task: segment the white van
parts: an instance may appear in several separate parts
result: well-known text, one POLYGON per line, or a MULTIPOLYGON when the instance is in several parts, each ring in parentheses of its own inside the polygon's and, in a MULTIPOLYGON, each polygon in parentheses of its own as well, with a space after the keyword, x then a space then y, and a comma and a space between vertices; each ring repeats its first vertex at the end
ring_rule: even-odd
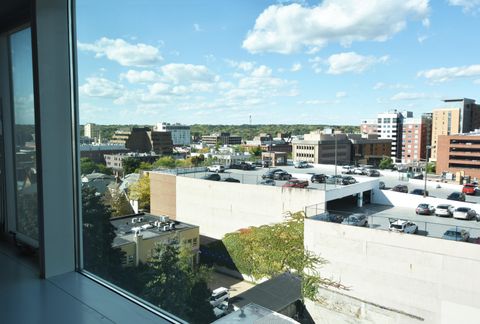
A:
POLYGON ((207 167, 207 171, 211 172, 222 173, 225 171, 225 167, 222 165, 212 165, 207 167))
POLYGON ((215 307, 221 304, 222 304, 222 302, 230 300, 229 299, 229 290, 223 286, 212 291, 212 294, 209 301, 212 306, 215 307))

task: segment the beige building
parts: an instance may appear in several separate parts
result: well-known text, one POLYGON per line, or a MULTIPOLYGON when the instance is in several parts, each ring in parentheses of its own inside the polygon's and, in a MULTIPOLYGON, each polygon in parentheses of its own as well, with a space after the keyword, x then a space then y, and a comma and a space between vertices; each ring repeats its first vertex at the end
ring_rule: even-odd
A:
POLYGON ((141 214, 137 215, 116 218, 111 220, 112 225, 115 227, 117 236, 114 238, 113 247, 119 247, 125 254, 125 258, 123 262, 124 266, 134 266, 146 261, 153 256, 153 251, 158 243, 169 244, 180 244, 191 248, 194 253, 195 258, 193 262, 198 262, 199 240, 199 227, 197 226, 173 220, 166 216, 157 216, 149 214, 141 214))
POLYGON ((292 155, 294 161, 304 161, 312 163, 325 164, 334 164, 336 159, 337 164, 348 164, 351 160, 351 143, 346 134, 340 133, 334 133, 329 130, 324 131, 313 131, 309 134, 305 134, 303 140, 294 140, 292 143, 292 155))
POLYGON ((465 99, 454 99, 444 100, 445 104, 444 108, 437 109, 433 110, 432 123, 432 139, 431 143, 432 147, 431 160, 436 162, 437 158, 438 146, 438 136, 465 133, 472 131, 480 127, 480 105, 476 104, 475 100, 463 98, 465 99))
POLYGON ((92 139, 95 138, 96 130, 96 125, 92 123, 87 123, 89 124, 85 124, 84 129, 84 136, 92 139))

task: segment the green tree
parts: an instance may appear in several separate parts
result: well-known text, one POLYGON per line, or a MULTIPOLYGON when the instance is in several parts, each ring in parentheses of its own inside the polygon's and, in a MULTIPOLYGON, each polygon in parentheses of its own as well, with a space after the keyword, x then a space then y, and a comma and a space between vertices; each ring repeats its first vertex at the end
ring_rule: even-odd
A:
POLYGON ((132 200, 137 200, 139 203, 139 209, 141 210, 150 211, 150 181, 148 173, 147 173, 140 177, 140 178, 136 183, 132 184, 129 188, 129 198, 132 200))
POLYGON ((160 158, 153 164, 154 167, 163 168, 175 168, 176 166, 176 161, 173 157, 169 156, 165 156, 160 158))
POLYGON ((104 164, 99 163, 95 163, 92 159, 88 158, 81 158, 80 161, 81 174, 90 174, 93 172, 97 172, 107 174, 112 174, 111 168, 107 168, 104 164))
POLYGON ((427 165, 427 172, 430 173, 435 173, 436 171, 436 163, 434 162, 429 162, 427 165))
POLYGON ((380 162, 379 164, 379 168, 382 169, 391 169, 393 166, 393 160, 389 157, 384 156, 380 162))
POLYGON ((139 168, 141 163, 139 160, 132 157, 127 157, 122 160, 123 171, 125 175, 133 173, 139 168))
POLYGON ((260 146, 256 146, 258 147, 251 147, 249 150, 249 151, 252 155, 257 156, 255 157, 261 156, 262 150, 260 146))
POLYGON ((205 160, 205 156, 203 154, 199 154, 201 155, 191 157, 191 161, 192 165, 196 167, 197 166, 202 165, 205 160))
POLYGON ((186 247, 179 248, 176 244, 164 244, 158 243, 154 249, 152 258, 147 263, 147 281, 144 289, 141 295, 150 302, 192 323, 210 323, 215 320, 213 309, 207 300, 211 293, 207 286, 207 277, 211 270, 203 266, 196 270, 192 263, 193 252, 186 247))
POLYGON ((124 192, 118 189, 108 190, 105 195, 105 199, 106 203, 110 206, 112 215, 110 216, 115 217, 130 215, 134 213, 134 212, 124 192))
POLYGON ((85 269, 102 278, 116 283, 120 282, 122 278, 122 261, 124 257, 124 253, 118 248, 113 248, 112 244, 116 235, 114 226, 110 222, 111 210, 101 202, 101 198, 94 189, 87 187, 82 187, 82 194, 83 243, 83 260, 85 269))
POLYGON ((284 222, 278 224, 253 227, 225 235, 223 242, 233 262, 240 272, 252 276, 257 279, 274 277, 288 271, 297 274, 302 280, 303 297, 316 300, 319 287, 334 286, 338 288, 347 288, 342 285, 329 279, 320 277, 319 268, 327 261, 304 248, 304 212, 299 212, 290 214, 284 222))

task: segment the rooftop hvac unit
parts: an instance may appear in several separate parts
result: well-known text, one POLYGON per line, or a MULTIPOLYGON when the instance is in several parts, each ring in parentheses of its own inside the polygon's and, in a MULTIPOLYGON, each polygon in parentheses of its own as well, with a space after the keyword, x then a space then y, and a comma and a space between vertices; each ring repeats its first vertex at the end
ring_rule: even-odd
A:
POLYGON ((143 217, 139 217, 137 221, 139 222, 143 222, 144 218, 143 217))
POLYGON ((175 223, 171 222, 169 225, 169 229, 172 230, 176 229, 175 228, 175 223))
POLYGON ((134 223, 138 222, 137 221, 137 218, 132 218, 131 222, 134 223))
POLYGON ((146 225, 142 225, 141 228, 144 230, 149 229, 153 227, 151 224, 144 224, 146 225))
POLYGON ((160 221, 163 222, 168 222, 169 221, 169 217, 167 216, 159 216, 160 221))
POLYGON ((167 231, 169 230, 169 227, 165 225, 165 226, 162 227, 162 231, 166 232, 167 231))

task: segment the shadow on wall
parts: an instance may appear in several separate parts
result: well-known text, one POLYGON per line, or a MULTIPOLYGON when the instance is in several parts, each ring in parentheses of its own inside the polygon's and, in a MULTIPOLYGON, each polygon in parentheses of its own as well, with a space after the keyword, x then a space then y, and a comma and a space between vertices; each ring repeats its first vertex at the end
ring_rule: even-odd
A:
POLYGON ((200 235, 200 263, 206 265, 213 267, 218 271, 225 272, 229 275, 234 277, 239 278, 239 282, 243 280, 243 276, 235 264, 227 249, 222 240, 220 240, 206 236, 200 235))

